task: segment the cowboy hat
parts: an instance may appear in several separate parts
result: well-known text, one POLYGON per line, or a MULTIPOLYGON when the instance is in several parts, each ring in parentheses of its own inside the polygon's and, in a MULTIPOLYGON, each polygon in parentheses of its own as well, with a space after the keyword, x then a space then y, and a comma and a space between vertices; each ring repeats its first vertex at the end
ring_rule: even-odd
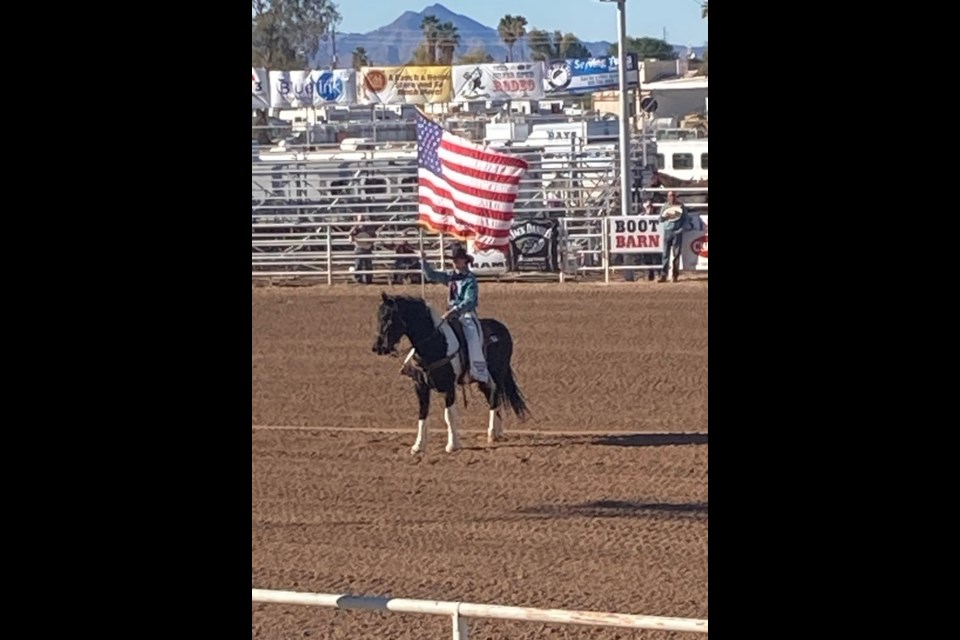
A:
POLYGON ((467 253, 464 247, 459 247, 454 248, 451 256, 451 260, 455 261, 459 259, 465 259, 469 264, 473 264, 474 260, 473 256, 467 253))

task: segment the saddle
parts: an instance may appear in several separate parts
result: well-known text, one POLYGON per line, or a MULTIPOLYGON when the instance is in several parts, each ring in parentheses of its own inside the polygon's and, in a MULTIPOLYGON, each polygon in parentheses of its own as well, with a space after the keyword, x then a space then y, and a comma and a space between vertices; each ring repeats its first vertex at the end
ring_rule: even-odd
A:
MULTIPOLYGON (((461 365, 461 374, 457 381, 459 385, 464 385, 469 378, 470 365, 469 350, 462 324, 459 318, 452 316, 447 319, 447 321, 458 341, 458 355, 461 365)), ((478 319, 478 324, 482 333, 480 338, 482 351, 485 361, 487 358, 487 349, 488 337, 485 332, 482 324, 478 319)))
MULTIPOLYGON (((419 381, 432 370, 458 359, 461 364, 461 373, 457 380, 457 384, 461 386, 466 385, 469 379, 470 366, 469 349, 460 319, 452 315, 446 321, 453 332, 458 342, 458 348, 457 352, 425 367, 412 365, 408 362, 401 367, 400 373, 419 381)), ((481 330, 481 347, 484 359, 487 359, 487 347, 490 337, 485 331, 478 318, 481 330)))

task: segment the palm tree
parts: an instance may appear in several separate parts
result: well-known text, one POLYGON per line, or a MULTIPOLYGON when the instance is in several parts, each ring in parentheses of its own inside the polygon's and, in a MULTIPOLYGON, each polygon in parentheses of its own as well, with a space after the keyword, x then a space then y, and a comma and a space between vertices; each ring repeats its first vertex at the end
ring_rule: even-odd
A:
POLYGON ((701 15, 702 19, 708 19, 708 0, 703 0, 702 4, 701 5, 701 15))
POLYGON ((365 66, 371 66, 372 62, 369 58, 367 53, 364 47, 357 47, 352 53, 352 66, 355 70, 365 66))
POLYGON ((441 25, 439 20, 436 16, 428 15, 423 17, 421 24, 421 29, 424 35, 426 48, 428 53, 428 64, 432 65, 436 64, 436 48, 437 44, 438 30, 441 25))
POLYGON ((526 29, 527 21, 525 17, 521 16, 513 16, 508 14, 500 19, 498 26, 498 33, 509 51, 508 61, 513 61, 513 45, 521 38, 526 35, 526 29))
POLYGON ((449 21, 442 24, 437 28, 436 35, 436 42, 438 50, 437 62, 442 65, 452 65, 455 51, 459 44, 461 38, 456 27, 449 21))

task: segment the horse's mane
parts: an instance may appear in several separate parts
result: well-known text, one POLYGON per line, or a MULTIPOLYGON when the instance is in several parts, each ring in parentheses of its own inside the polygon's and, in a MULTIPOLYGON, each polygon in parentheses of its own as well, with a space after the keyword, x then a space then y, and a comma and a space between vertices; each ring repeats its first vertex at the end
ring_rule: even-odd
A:
POLYGON ((432 323, 433 321, 431 310, 427 302, 422 297, 416 296, 400 295, 391 296, 399 306, 411 312, 415 315, 428 320, 432 323))
POLYGON ((423 298, 418 296, 399 295, 390 296, 397 302, 406 306, 416 306, 429 307, 423 298))

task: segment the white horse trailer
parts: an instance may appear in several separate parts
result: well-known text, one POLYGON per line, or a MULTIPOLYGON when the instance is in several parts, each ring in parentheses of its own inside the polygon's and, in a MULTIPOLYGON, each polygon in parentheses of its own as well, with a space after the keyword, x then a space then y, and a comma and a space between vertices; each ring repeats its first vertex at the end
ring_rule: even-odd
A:
POLYGON ((661 139, 656 141, 656 154, 658 171, 683 180, 708 180, 708 138, 697 138, 695 139, 677 140, 661 139))

